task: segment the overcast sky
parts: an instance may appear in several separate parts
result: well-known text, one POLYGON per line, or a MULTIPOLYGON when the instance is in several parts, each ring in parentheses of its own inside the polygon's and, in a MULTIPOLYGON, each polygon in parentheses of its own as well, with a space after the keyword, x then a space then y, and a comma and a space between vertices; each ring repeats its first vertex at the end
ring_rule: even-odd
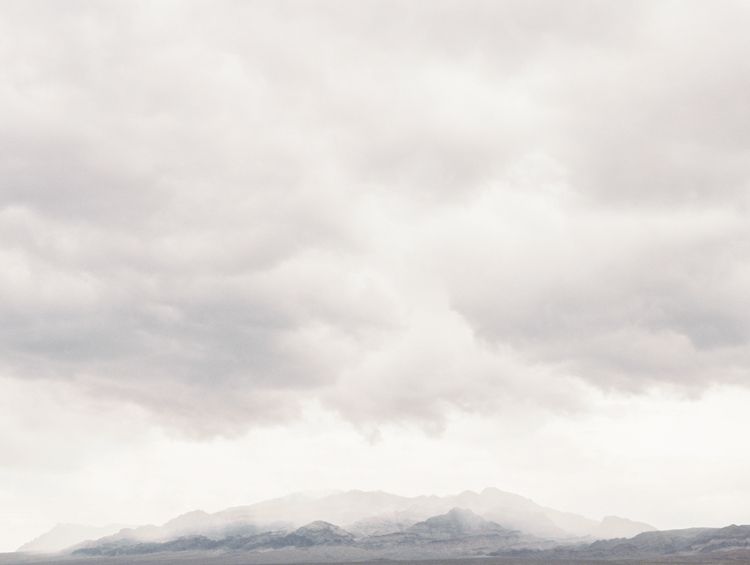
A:
POLYGON ((381 489, 405 495, 455 493, 492 486, 594 518, 617 514, 665 528, 750 523, 750 183, 750 2, 596 1, 85 2, 63 2, 5 1, 0 9, 0 551, 11 551, 59 522, 157 524, 191 509, 214 511, 304 489, 381 489))

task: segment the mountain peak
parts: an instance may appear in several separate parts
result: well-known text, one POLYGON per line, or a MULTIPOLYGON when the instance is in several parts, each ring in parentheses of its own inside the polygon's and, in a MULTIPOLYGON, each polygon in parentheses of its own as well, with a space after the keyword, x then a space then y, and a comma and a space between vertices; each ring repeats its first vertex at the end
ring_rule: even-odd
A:
POLYGON ((321 520, 317 520, 299 528, 295 533, 304 533, 325 531, 329 531, 334 532, 340 534, 349 534, 347 532, 338 526, 321 520))
POLYGON ((493 522, 488 521, 481 517, 476 515, 472 510, 455 507, 445 514, 433 517, 412 526, 411 531, 429 530, 430 531, 440 531, 454 535, 459 535, 468 532, 480 530, 503 530, 503 528, 493 522))
POLYGON ((299 528, 284 539, 291 544, 299 546, 330 545, 347 545, 353 543, 354 539, 353 535, 340 527, 324 521, 318 520, 299 528))

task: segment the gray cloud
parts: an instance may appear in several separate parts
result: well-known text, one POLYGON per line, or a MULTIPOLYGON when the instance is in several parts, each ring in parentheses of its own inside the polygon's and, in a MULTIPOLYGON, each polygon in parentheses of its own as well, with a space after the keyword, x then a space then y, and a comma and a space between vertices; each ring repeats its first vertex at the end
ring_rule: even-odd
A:
POLYGON ((598 388, 634 391, 662 382, 697 390, 716 382, 747 382, 750 361, 748 187, 748 9, 742 4, 570 2, 433 3, 101 4, 6 4, 0 17, 2 52, 0 162, 0 355, 5 373, 21 379, 65 379, 91 395, 134 402, 189 433, 226 433, 293 417, 305 402, 317 401, 361 425, 411 419, 436 427, 452 409, 492 412, 524 402, 562 411, 581 409, 579 377, 598 388))

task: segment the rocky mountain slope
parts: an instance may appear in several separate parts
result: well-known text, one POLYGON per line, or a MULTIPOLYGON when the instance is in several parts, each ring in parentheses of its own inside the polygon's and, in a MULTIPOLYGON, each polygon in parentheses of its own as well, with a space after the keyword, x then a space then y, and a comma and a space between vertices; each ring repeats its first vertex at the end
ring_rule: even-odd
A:
MULTIPOLYGON (((591 540, 631 536, 655 529, 649 525, 620 518, 608 517, 602 522, 540 506, 529 499, 488 487, 480 493, 466 491, 457 495, 441 497, 435 496, 403 497, 379 491, 373 492, 354 491, 328 493, 320 497, 299 493, 246 506, 232 508, 212 514, 197 510, 180 516, 160 526, 151 525, 123 529, 103 540, 106 544, 118 542, 162 543, 188 536, 202 536, 215 541, 234 536, 250 536, 283 530, 289 532, 316 521, 339 525, 356 537, 393 534, 406 531, 414 525, 457 508, 469 509, 475 514, 508 530, 515 530, 544 539, 567 540, 589 536, 591 540)), ((76 539, 66 538, 65 543, 30 546, 24 546, 24 551, 59 551, 72 544, 102 537, 84 533, 76 539)))
POLYGON ((293 549, 302 550, 320 546, 333 547, 347 550, 339 552, 342 560, 350 559, 353 554, 371 559, 393 559, 430 556, 437 557, 473 555, 486 555, 495 552, 514 550, 540 550, 554 547, 556 543, 516 531, 508 530, 495 523, 483 519, 469 510, 455 508, 445 514, 417 523, 401 532, 358 538, 338 526, 322 521, 316 521, 290 532, 283 530, 240 536, 230 536, 220 540, 214 540, 202 535, 187 536, 161 543, 142 543, 126 539, 92 542, 74 550, 72 555, 103 556, 136 555, 165 552, 203 551, 220 552, 236 551, 259 552, 272 550, 293 549))
POLYGON ((738 559, 750 557, 750 526, 731 526, 724 528, 700 528, 659 532, 645 532, 628 539, 597 540, 592 543, 562 543, 511 530, 477 516, 471 510, 455 508, 447 513, 415 524, 399 532, 361 537, 327 522, 317 521, 292 531, 281 530, 215 540, 199 535, 187 536, 161 543, 141 543, 130 540, 118 540, 110 542, 93 542, 75 550, 70 557, 96 556, 100 557, 166 555, 204 556, 204 560, 220 560, 222 556, 239 555, 244 563, 298 563, 322 560, 327 562, 443 559, 477 557, 518 558, 536 561, 630 561, 716 559, 738 559))
POLYGON ((495 555, 512 555, 530 557, 537 559, 592 560, 646 560, 731 555, 745 557, 739 562, 749 562, 750 552, 750 526, 732 525, 724 528, 695 528, 680 530, 645 532, 628 539, 624 538, 608 540, 600 540, 576 547, 557 547, 551 550, 512 552, 499 551, 495 555))
MULTIPOLYGON (((451 559, 481 557, 488 561, 514 559, 537 561, 644 561, 717 562, 723 560, 750 562, 750 526, 640 532, 633 536, 602 540, 573 537, 549 539, 506 527, 467 508, 455 507, 446 512, 415 522, 414 516, 448 500, 460 499, 484 511, 502 513, 504 506, 491 504, 493 500, 505 500, 527 509, 539 509, 526 499, 485 491, 479 494, 466 492, 456 497, 427 497, 404 510, 392 510, 357 520, 344 528, 324 520, 315 520, 298 527, 292 521, 282 521, 280 508, 288 511, 303 501, 310 513, 320 499, 305 502, 303 497, 277 504, 271 500, 249 514, 246 507, 210 514, 198 511, 183 515, 160 527, 152 526, 122 530, 116 534, 81 543, 55 555, 39 556, 40 563, 101 561, 115 558, 138 564, 197 563, 268 565, 275 563, 352 562, 360 561, 451 559), (278 521, 264 524, 258 516, 278 521)), ((346 518, 363 514, 362 508, 336 508, 347 496, 326 495, 318 508, 346 518)), ((648 526, 609 516, 596 526, 601 532, 637 531, 648 526)), ((405 502, 384 493, 375 493, 376 510, 388 509, 405 502)), ((367 493, 354 493, 353 498, 368 501, 367 493)), ((30 553, 14 553, 29 563, 30 553)), ((574 521, 583 518, 565 514, 564 519, 574 521)))

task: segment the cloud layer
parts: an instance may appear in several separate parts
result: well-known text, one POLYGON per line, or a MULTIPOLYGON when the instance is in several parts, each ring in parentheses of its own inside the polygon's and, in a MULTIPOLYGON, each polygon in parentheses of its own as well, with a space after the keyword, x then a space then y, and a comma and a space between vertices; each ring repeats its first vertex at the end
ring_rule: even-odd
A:
POLYGON ((87 395, 138 404, 166 424, 196 435, 239 432, 252 425, 286 421, 312 400, 362 426, 408 420, 437 430, 450 410, 490 413, 531 405, 564 412, 582 409, 584 386, 637 393, 661 382, 693 394, 714 383, 749 383, 750 341, 750 118, 746 102, 750 96, 750 11, 745 3, 589 2, 540 2, 156 4, 5 4, 0 17, 0 362, 6 377, 66 381, 87 395))

